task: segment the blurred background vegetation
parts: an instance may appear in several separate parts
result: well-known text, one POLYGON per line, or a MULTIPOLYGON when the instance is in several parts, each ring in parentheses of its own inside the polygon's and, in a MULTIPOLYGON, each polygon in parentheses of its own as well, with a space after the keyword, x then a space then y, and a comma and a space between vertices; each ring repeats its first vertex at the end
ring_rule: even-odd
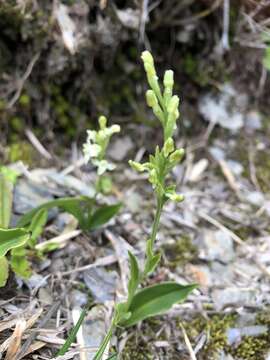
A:
POLYGON ((105 114, 111 121, 132 128, 133 124, 155 126, 153 119, 149 118, 144 99, 146 84, 140 60, 140 52, 145 48, 152 49, 160 73, 169 66, 175 71, 177 88, 182 102, 181 106, 183 125, 182 130, 188 135, 196 134, 206 127, 198 107, 203 95, 210 92, 214 94, 220 91, 224 83, 230 83, 234 90, 233 98, 244 92, 248 98, 248 110, 256 108, 263 115, 264 121, 269 122, 269 107, 270 33, 269 28, 270 2, 250 0, 70 0, 55 1, 19 0, 0 0, 0 156, 3 163, 20 159, 31 162, 32 156, 31 146, 27 138, 27 129, 31 129, 35 136, 54 153, 61 155, 65 149, 70 149, 71 140, 75 142, 84 140, 86 128, 94 127, 98 115, 105 114))

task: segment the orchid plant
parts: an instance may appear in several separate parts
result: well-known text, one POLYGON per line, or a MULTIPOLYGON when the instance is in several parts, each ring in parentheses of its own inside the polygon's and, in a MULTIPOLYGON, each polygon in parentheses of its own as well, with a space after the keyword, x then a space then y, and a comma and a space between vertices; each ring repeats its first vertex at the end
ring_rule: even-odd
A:
MULTIPOLYGON (((155 252, 155 241, 157 236, 162 210, 166 202, 170 200, 179 202, 184 200, 184 195, 176 193, 176 185, 172 183, 168 183, 168 176, 174 167, 183 159, 184 153, 184 148, 176 149, 173 137, 174 133, 177 128, 176 122, 179 117, 179 97, 173 94, 174 77, 172 70, 167 70, 164 75, 162 92, 156 72, 153 57, 149 51, 143 51, 142 58, 150 89, 146 93, 146 102, 162 125, 164 141, 162 147, 157 146, 154 154, 149 156, 149 161, 144 163, 129 161, 130 166, 135 170, 139 172, 146 172, 155 194, 157 206, 150 237, 146 242, 145 259, 142 269, 140 269, 138 259, 131 253, 129 253, 130 269, 130 277, 128 285, 128 293, 125 301, 116 304, 110 328, 100 347, 95 355, 94 360, 100 360, 108 347, 112 336, 117 327, 129 327, 149 317, 164 313, 168 310, 176 303, 182 302, 196 286, 195 284, 183 285, 173 282, 166 282, 146 287, 142 286, 146 279, 156 268, 161 258, 161 252, 155 252)), ((97 147, 93 147, 96 143, 98 146, 97 135, 90 134, 90 140, 95 139, 95 144, 90 144, 84 151, 90 151, 89 146, 98 158, 101 150, 97 147)))

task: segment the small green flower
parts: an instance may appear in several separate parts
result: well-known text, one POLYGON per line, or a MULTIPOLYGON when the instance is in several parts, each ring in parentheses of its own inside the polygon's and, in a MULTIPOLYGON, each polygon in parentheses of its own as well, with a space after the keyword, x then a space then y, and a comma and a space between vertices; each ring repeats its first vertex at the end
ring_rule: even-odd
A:
POLYGON ((167 139, 164 145, 163 149, 165 157, 169 157, 167 156, 172 153, 174 150, 174 142, 172 138, 171 137, 167 139))

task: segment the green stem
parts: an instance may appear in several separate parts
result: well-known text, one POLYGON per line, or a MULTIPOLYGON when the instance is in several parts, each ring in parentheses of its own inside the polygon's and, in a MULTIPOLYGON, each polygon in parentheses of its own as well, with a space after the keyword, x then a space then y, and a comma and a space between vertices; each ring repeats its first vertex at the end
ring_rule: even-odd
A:
POLYGON ((154 220, 152 228, 150 240, 151 242, 151 250, 153 254, 154 245, 154 241, 155 242, 158 230, 161 214, 162 213, 163 203, 161 199, 159 198, 158 197, 157 204, 157 209, 156 211, 154 220))
POLYGON ((103 355, 110 340, 113 334, 113 332, 115 328, 115 323, 114 319, 113 319, 109 329, 99 348, 98 352, 96 353, 94 358, 92 359, 95 360, 101 360, 103 355))

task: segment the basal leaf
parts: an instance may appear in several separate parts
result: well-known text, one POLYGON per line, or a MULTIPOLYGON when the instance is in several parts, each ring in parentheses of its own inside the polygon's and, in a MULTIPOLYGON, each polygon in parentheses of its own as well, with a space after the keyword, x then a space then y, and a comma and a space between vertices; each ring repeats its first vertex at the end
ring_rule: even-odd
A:
POLYGON ((34 216, 28 229, 31 233, 31 237, 29 241, 29 245, 32 247, 34 247, 36 243, 37 239, 41 234, 45 225, 46 225, 47 220, 48 216, 48 210, 46 209, 40 209, 34 216))
POLYGON ((8 228, 10 222, 12 206, 13 192, 13 187, 12 183, 8 180, 4 174, 0 174, 0 227, 3 228, 8 228))
POLYGON ((30 234, 26 229, 22 228, 16 228, 12 229, 0 229, 0 257, 5 255, 11 249, 19 247, 23 245, 29 240, 30 236, 30 234))
POLYGON ((4 287, 6 284, 8 278, 9 272, 9 265, 7 260, 5 256, 1 256, 3 257, 0 257, 0 287, 4 287))
POLYGON ((130 252, 129 251, 130 270, 130 277, 128 285, 128 304, 130 303, 138 287, 140 279, 140 273, 138 263, 136 257, 130 252))
POLYGON ((175 304, 180 302, 186 299, 189 293, 197 286, 193 284, 189 285, 182 285, 172 282, 168 282, 151 286, 143 289, 137 292, 133 298, 128 310, 131 312, 131 316, 125 321, 123 321, 121 325, 128 327, 133 325, 149 317, 164 313, 168 310, 175 304))
POLYGON ((10 264, 13 271, 18 275, 23 278, 28 278, 30 277, 32 272, 30 264, 27 259, 26 254, 26 250, 24 246, 18 248, 12 249, 11 253, 10 264))
POLYGON ((87 230, 93 230, 98 228, 106 223, 113 217, 117 214, 123 204, 119 203, 118 204, 112 205, 105 205, 101 207, 92 214, 89 218, 87 224, 87 230))
POLYGON ((85 196, 78 197, 69 197, 57 199, 47 202, 35 208, 27 213, 23 216, 22 216, 17 225, 18 227, 22 227, 28 225, 31 221, 33 217, 38 211, 43 210, 48 210, 55 207, 58 207, 71 214, 78 219, 80 225, 82 228, 85 224, 86 217, 85 212, 88 214, 92 207, 93 199, 85 196))

